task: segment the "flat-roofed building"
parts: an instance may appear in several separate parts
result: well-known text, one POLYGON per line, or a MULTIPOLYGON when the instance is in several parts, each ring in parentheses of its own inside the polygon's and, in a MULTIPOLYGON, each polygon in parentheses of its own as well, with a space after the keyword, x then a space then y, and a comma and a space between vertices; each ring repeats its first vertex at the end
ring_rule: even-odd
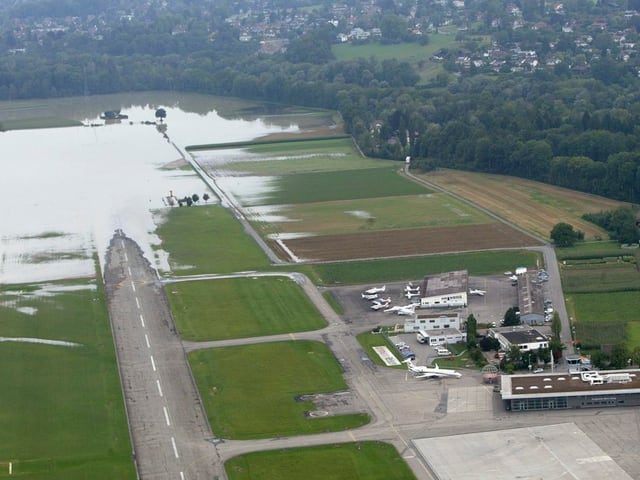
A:
POLYGON ((465 269, 460 271, 454 271, 432 276, 426 277, 422 283, 420 308, 462 308, 467 306, 468 284, 468 273, 465 269))
POLYGON ((567 373, 553 373, 513 375, 502 375, 500 393, 506 409, 515 411, 577 408, 596 408, 620 406, 640 406, 640 369, 630 369, 628 370, 588 371, 573 374, 567 373))
POLYGON ((494 338, 500 343, 501 349, 508 352, 513 346, 517 346, 522 352, 534 351, 543 348, 549 348, 549 343, 547 337, 535 329, 527 325, 516 325, 518 326, 500 327, 494 327, 489 330, 489 335, 494 338))
POLYGON ((537 271, 531 271, 527 272, 526 268, 524 273, 518 275, 518 279, 517 283, 518 289, 518 304, 520 316, 520 321, 525 324, 532 325, 542 325, 545 319, 544 304, 544 294, 541 282, 537 275, 537 271))
POLYGON ((426 331, 453 328, 459 330, 461 327, 460 312, 431 313, 416 311, 414 315, 406 320, 404 326, 404 331, 407 333, 412 333, 421 330, 426 331))

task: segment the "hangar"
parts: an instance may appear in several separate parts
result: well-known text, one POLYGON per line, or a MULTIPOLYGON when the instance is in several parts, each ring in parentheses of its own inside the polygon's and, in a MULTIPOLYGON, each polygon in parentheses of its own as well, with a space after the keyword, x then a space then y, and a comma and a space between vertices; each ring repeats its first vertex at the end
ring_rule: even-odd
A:
POLYGON ((630 369, 628 370, 588 371, 573 374, 569 373, 502 375, 501 380, 501 397, 507 410, 517 411, 580 408, 596 408, 620 406, 640 406, 640 369, 630 369))
POLYGON ((420 307, 423 308, 461 308, 467 306, 468 283, 468 274, 467 270, 448 272, 434 276, 425 277, 422 285, 420 307))

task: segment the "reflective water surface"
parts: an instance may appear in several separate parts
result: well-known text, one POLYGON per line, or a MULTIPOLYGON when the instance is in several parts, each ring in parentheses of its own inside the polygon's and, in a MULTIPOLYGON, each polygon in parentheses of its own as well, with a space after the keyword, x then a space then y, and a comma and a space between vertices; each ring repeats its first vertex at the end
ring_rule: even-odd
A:
POLYGON ((152 263, 160 270, 168 270, 167 258, 153 253, 152 246, 160 243, 156 235, 153 211, 166 208, 166 197, 172 194, 179 197, 196 193, 201 197, 206 190, 205 186, 191 170, 163 168, 177 163, 187 145, 248 140, 272 133, 297 130, 296 125, 268 123, 252 114, 247 120, 236 116, 222 117, 215 108, 217 100, 227 112, 233 110, 229 100, 193 95, 153 93, 107 96, 18 103, 0 103, 0 120, 55 115, 79 120, 90 126, 0 132, 0 187, 3 195, 0 204, 0 283, 26 283, 94 275, 94 254, 103 265, 107 245, 116 229, 121 229, 138 243, 152 263), (106 126, 99 117, 100 112, 119 109, 129 118, 106 126), (148 125, 141 122, 156 122, 155 111, 159 106, 166 110, 166 137, 154 124, 148 125))

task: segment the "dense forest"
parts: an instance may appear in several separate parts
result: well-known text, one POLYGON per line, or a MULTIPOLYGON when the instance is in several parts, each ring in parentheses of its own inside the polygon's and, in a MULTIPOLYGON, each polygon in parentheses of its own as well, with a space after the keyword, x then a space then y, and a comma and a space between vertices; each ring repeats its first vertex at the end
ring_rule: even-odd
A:
MULTIPOLYGON (((445 74, 423 83, 410 63, 394 60, 360 59, 336 62, 331 50, 336 34, 326 22, 288 39, 287 52, 269 55, 259 54, 254 43, 240 42, 238 28, 224 21, 224 15, 200 16, 197 3, 215 8, 216 2, 175 2, 173 11, 156 12, 148 8, 144 15, 123 21, 119 16, 95 38, 63 31, 28 30, 17 37, 15 17, 26 20, 39 9, 58 9, 63 15, 75 8, 97 8, 97 2, 66 2, 16 2, 13 10, 5 10, 0 46, 0 100, 6 100, 152 90, 178 90, 336 109, 342 114, 346 128, 367 155, 392 159, 411 157, 413 167, 427 170, 439 166, 520 176, 640 204, 640 80, 634 69, 611 58, 606 48, 591 60, 588 73, 564 68, 517 73, 454 71, 454 66, 445 74)), ((230 9, 228 2, 219 2, 217 8, 230 9)), ((103 2, 116 7, 122 2, 103 2)))

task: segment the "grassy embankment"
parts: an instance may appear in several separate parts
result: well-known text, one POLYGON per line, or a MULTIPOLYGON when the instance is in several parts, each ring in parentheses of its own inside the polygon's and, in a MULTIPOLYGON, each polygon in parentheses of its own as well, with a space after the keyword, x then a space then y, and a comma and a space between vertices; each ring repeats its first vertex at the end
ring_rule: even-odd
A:
POLYGON ((191 352, 189 359, 213 432, 220 438, 237 439, 265 438, 344 430, 360 426, 368 422, 367 414, 358 414, 309 418, 305 412, 316 410, 312 402, 297 401, 296 397, 306 394, 335 392, 348 388, 342 377, 341 367, 326 345, 318 342, 293 341, 222 348, 191 352))
POLYGON ((14 130, 42 129, 45 128, 56 128, 78 126, 83 126, 82 122, 73 120, 55 117, 41 117, 43 118, 21 119, 0 121, 0 132, 4 132, 14 130))
POLYGON ((251 479, 272 480, 291 480, 303 478, 307 480, 349 480, 356 479, 379 480, 410 480, 416 478, 393 446, 380 442, 360 442, 354 443, 335 444, 309 448, 301 448, 251 453, 233 458, 226 462, 225 468, 230 480, 247 480, 251 479))
POLYGON ((284 277, 255 277, 178 283, 169 285, 166 290, 178 330, 183 339, 198 341, 261 336, 319 329, 327 325, 315 307, 294 281, 284 277))
POLYGON ((0 462, 0 477, 8 476, 8 462, 12 462, 13 478, 78 480, 88 478, 105 480, 135 478, 135 471, 131 457, 132 449, 130 444, 104 292, 100 285, 96 290, 94 282, 68 282, 54 284, 1 287, 0 298, 3 336, 37 338, 78 343, 76 347, 31 343, 3 342, 0 351, 0 382, 3 386, 0 402, 0 462))

